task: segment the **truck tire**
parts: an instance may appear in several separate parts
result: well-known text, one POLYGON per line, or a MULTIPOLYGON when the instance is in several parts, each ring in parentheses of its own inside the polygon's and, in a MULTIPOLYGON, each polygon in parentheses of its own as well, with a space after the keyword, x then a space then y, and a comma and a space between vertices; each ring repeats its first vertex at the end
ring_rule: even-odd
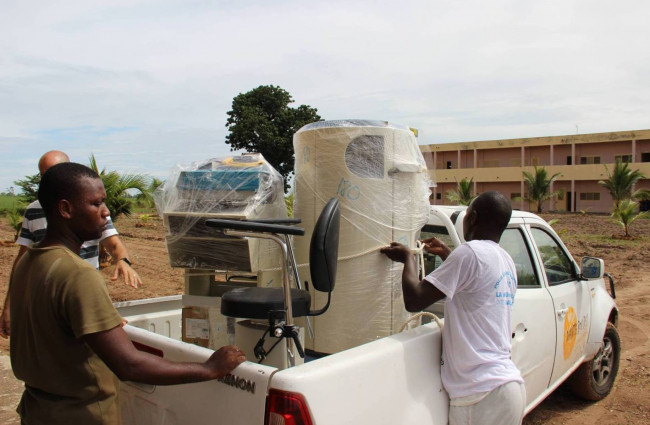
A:
POLYGON ((613 387, 614 382, 619 368, 620 354, 620 340, 617 329, 612 323, 608 323, 606 329, 601 350, 597 354, 593 359, 582 364, 572 375, 569 379, 568 383, 573 393, 579 397, 592 401, 597 401, 602 399, 608 395, 613 387))

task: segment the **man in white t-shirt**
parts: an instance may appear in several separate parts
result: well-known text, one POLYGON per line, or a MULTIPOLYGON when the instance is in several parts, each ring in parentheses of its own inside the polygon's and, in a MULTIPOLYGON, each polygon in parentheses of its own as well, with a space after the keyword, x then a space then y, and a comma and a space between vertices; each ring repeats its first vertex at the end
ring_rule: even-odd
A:
MULTIPOLYGON (((114 260, 115 269, 111 280, 116 281, 121 276, 127 285, 137 288, 142 282, 138 274, 131 266, 128 251, 118 237, 118 233, 109 217, 107 228, 99 239, 84 242, 81 249, 80 256, 92 266, 97 269, 99 268, 99 261, 100 243, 108 252, 114 260)), ((45 214, 38 200, 28 205, 25 212, 21 231, 16 243, 20 246, 19 251, 13 263, 12 270, 27 250, 44 237, 47 226, 45 214)), ((57 164, 70 161, 68 155, 63 152, 57 150, 46 152, 40 159, 38 165, 40 174, 43 175, 47 169, 57 164)), ((7 292, 0 320, 0 337, 7 338, 10 332, 9 305, 9 295, 7 292)))
POLYGON ((511 312, 517 285, 514 261, 498 244, 502 234, 509 222, 512 210, 509 200, 496 190, 480 194, 468 208, 463 222, 465 243, 453 251, 435 237, 425 240, 424 250, 442 257, 442 265, 420 281, 416 263, 408 248, 395 242, 380 251, 392 260, 404 263, 402 286, 405 305, 408 312, 420 311, 437 301, 446 298, 441 375, 443 384, 450 397, 449 423, 453 425, 462 424, 521 424, 526 404, 525 388, 520 372, 511 360, 511 312))

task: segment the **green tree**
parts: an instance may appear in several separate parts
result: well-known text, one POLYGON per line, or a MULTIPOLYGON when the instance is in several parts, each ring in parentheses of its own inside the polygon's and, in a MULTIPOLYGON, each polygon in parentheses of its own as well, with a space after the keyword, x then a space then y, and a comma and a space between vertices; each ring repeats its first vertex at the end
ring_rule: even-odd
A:
POLYGON ((133 199, 128 192, 131 190, 136 190, 145 195, 150 196, 148 189, 149 185, 149 179, 143 175, 137 174, 120 174, 115 171, 108 172, 104 168, 100 173, 95 157, 91 153, 90 162, 90 168, 99 174, 105 187, 107 197, 105 202, 110 212, 112 221, 116 221, 121 215, 130 216, 133 208, 133 199))
POLYGON ((13 182, 21 189, 21 193, 19 195, 23 201, 29 204, 34 201, 38 199, 38 189, 40 182, 41 177, 39 172, 38 174, 25 176, 24 180, 18 180, 13 182))
POLYGON ((615 207, 611 215, 614 222, 618 224, 623 228, 626 237, 629 237, 629 227, 638 219, 647 216, 648 212, 637 213, 638 203, 630 199, 622 199, 615 207))
POLYGON ((557 173, 549 177, 547 170, 543 167, 538 168, 536 165, 534 168, 534 174, 527 171, 522 172, 527 191, 526 195, 523 199, 528 202, 537 204, 537 213, 542 213, 542 203, 558 195, 561 192, 557 191, 551 192, 550 189, 552 184, 561 174, 557 173))
POLYGON ((621 202, 628 199, 650 199, 650 191, 645 189, 641 189, 634 191, 635 184, 640 180, 646 177, 643 173, 638 170, 630 170, 628 162, 624 163, 618 159, 611 174, 606 164, 605 167, 608 177, 606 180, 602 180, 597 182, 608 190, 614 202, 614 210, 616 210, 621 202))
POLYGON ((142 193, 137 194, 136 199, 139 207, 151 208, 155 208, 155 204, 152 196, 154 192, 157 188, 163 184, 163 181, 159 179, 154 177, 150 181, 148 185, 146 193, 142 193))
POLYGON ((446 194, 447 199, 451 202, 455 203, 459 205, 469 205, 476 196, 472 196, 473 178, 468 181, 465 177, 459 183, 458 181, 456 189, 448 191, 446 194))
POLYGON ((278 86, 269 85, 258 87, 245 93, 241 93, 233 99, 232 110, 227 113, 228 117, 226 125, 230 133, 226 137, 226 143, 231 145, 231 150, 242 150, 261 153, 268 162, 284 177, 285 191, 288 187, 288 180, 293 171, 294 164, 293 139, 294 133, 306 124, 322 119, 317 113, 317 109, 306 105, 301 105, 296 108, 288 106, 295 101, 288 92, 278 86))

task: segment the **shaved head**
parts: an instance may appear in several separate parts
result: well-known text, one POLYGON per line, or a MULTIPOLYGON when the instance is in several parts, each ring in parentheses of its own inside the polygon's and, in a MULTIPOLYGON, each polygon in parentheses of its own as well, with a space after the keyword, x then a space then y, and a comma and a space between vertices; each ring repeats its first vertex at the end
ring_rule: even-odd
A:
POLYGON ((61 163, 70 162, 68 155, 61 151, 55 150, 47 152, 40 158, 38 165, 40 174, 42 175, 51 167, 57 164, 61 163))
POLYGON ((477 198, 474 199, 468 208, 463 222, 464 228, 464 237, 466 241, 477 239, 492 240, 498 243, 503 232, 506 228, 509 222, 511 216, 512 210, 510 202, 504 195, 497 191, 489 191, 480 194, 477 198))

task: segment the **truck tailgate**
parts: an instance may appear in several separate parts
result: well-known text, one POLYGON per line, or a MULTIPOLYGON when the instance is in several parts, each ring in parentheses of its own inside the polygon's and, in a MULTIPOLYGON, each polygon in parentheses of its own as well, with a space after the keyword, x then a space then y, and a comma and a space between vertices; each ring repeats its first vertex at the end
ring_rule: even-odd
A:
MULTIPOLYGON (((263 424, 267 392, 270 378, 277 369, 249 362, 245 362, 224 379, 200 383, 168 386, 157 386, 126 382, 121 383, 120 394, 124 425, 152 425, 211 424, 248 425, 263 424)), ((212 354, 212 350, 181 342, 127 325, 125 330, 138 349, 152 353, 173 361, 202 362, 212 354)))
POLYGON ((442 386, 440 372, 441 350, 441 332, 435 323, 388 337, 292 368, 280 371, 272 376, 271 388, 302 394, 306 400, 310 413, 315 425, 443 424, 447 424, 449 398, 442 386))

